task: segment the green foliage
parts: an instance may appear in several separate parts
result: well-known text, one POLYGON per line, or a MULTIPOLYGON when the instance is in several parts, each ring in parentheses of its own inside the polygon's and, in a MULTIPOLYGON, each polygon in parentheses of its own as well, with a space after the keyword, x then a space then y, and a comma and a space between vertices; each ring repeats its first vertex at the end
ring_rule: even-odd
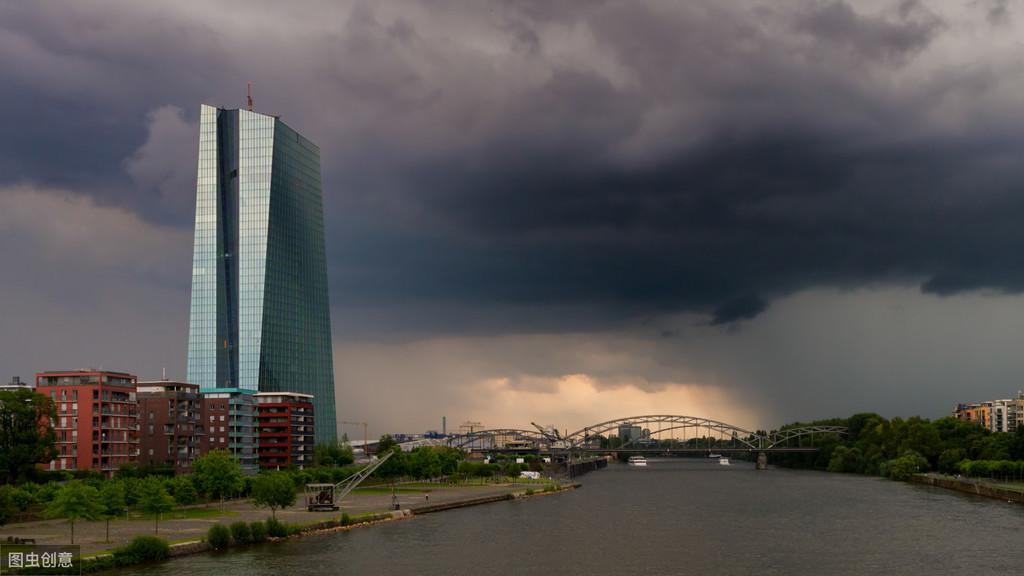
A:
POLYGON ((104 508, 103 515, 107 517, 116 517, 124 514, 127 506, 126 501, 124 483, 116 480, 113 480, 103 483, 100 492, 100 500, 104 508))
POLYGON ((909 449, 901 456, 895 459, 889 460, 884 467, 885 475, 892 479, 904 481, 917 473, 928 471, 928 461, 920 454, 909 449))
POLYGON ((459 463, 457 470, 458 474, 465 477, 492 477, 499 469, 498 464, 490 464, 482 462, 476 462, 464 461, 459 463))
POLYGON ((192 476, 181 475, 173 478, 170 484, 174 499, 177 504, 183 506, 193 504, 198 500, 198 492, 195 487, 192 476))
POLYGON ((354 457, 352 449, 348 444, 319 444, 314 447, 314 461, 317 466, 330 467, 338 467, 350 465, 354 462, 354 457))
POLYGON ((347 512, 344 512, 341 517, 340 522, 342 526, 347 526, 351 524, 352 520, 350 516, 347 512))
POLYGON ((1016 480, 1024 478, 1024 461, 1020 460, 1015 461, 1009 460, 964 460, 958 464, 957 470, 966 476, 980 478, 993 478, 1005 480, 1016 480))
POLYGON ((252 542, 259 543, 266 541, 268 535, 266 525, 260 521, 255 521, 250 524, 250 533, 252 542))
POLYGON ((141 479, 150 476, 159 476, 165 478, 171 478, 175 476, 175 469, 171 466, 160 464, 151 464, 141 465, 135 462, 128 462, 120 465, 114 473, 114 479, 137 478, 141 479))
POLYGON ((783 429, 808 425, 846 425, 849 430, 848 435, 814 434, 814 445, 819 448, 818 454, 774 454, 771 459, 777 465, 906 478, 914 471, 938 470, 947 473, 961 472, 959 464, 968 459, 982 461, 1012 461, 1017 453, 1019 439, 1020 449, 1024 450, 1024 427, 1013 434, 993 433, 976 424, 946 417, 931 421, 917 417, 886 419, 876 414, 862 412, 845 419, 835 419, 785 425, 783 429), (908 452, 917 456, 907 458, 908 452))
POLYGON ((279 508, 286 508, 294 504, 296 499, 296 486, 288 473, 279 471, 262 473, 253 479, 252 490, 252 495, 254 502, 257 506, 271 508, 272 516, 276 516, 275 511, 279 508))
POLYGON ((74 544, 74 522, 79 519, 96 520, 104 514, 104 507, 100 499, 99 492, 94 488, 78 480, 74 480, 66 484, 56 495, 46 508, 45 515, 51 518, 65 518, 69 521, 71 532, 71 544, 74 544))
POLYGON ((167 492, 164 481, 158 477, 152 476, 146 478, 143 482, 142 489, 142 493, 137 506, 145 513, 154 515, 155 523, 155 531, 158 532, 159 518, 160 514, 170 512, 174 506, 174 500, 167 492))
POLYGON ((230 530, 233 541, 237 544, 240 545, 251 543, 252 539, 252 535, 250 529, 249 524, 243 521, 238 521, 230 524, 230 530))
POLYGON ((230 546, 231 542, 231 532, 227 527, 221 524, 215 524, 208 529, 206 539, 210 546, 216 550, 223 550, 230 546))
POLYGON ((25 512, 35 501, 34 493, 30 489, 26 489, 26 486, 32 486, 32 484, 27 484, 27 485, 14 489, 11 494, 14 504, 20 512, 25 512))
POLYGON ((26 388, 13 391, 0 391, 0 475, 7 484, 35 477, 36 464, 50 461, 57 455, 54 447, 55 435, 51 423, 57 418, 53 400, 26 388))
POLYGON ((265 520, 267 530, 267 534, 271 537, 280 538, 288 536, 288 529, 286 525, 272 517, 265 520))
POLYGON ((385 434, 379 439, 377 453, 379 454, 383 454, 398 447, 397 441, 389 434, 385 434))
POLYGON ((243 482, 240 465, 226 450, 213 450, 193 461, 193 479, 198 489, 211 499, 222 499, 241 491, 243 487, 243 482))
POLYGON ((7 524, 14 516, 17 512, 18 508, 15 502, 14 494, 15 490, 12 486, 4 485, 0 487, 0 526, 7 524))
POLYGON ((117 566, 125 566, 149 562, 157 562, 165 560, 169 557, 169 543, 165 540, 154 536, 142 535, 134 538, 131 543, 114 550, 113 555, 117 566))

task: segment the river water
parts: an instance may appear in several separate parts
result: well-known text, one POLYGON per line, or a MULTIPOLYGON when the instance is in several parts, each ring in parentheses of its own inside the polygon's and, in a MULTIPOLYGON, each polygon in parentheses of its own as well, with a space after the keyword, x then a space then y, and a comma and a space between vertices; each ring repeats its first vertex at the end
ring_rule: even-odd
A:
POLYGON ((149 575, 232 576, 361 574, 380 575, 534 574, 539 575, 709 574, 850 575, 875 574, 1018 574, 1024 571, 1024 506, 870 477, 777 469, 758 472, 749 462, 719 467, 717 460, 651 459, 648 468, 632 468, 619 464, 581 477, 582 489, 555 495, 454 510, 376 526, 218 554, 199 555, 132 572, 149 575))

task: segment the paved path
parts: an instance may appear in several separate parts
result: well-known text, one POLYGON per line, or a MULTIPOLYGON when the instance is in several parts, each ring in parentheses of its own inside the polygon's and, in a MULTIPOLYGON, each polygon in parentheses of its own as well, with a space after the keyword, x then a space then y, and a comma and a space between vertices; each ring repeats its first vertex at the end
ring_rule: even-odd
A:
MULTIPOLYGON (((248 501, 224 503, 224 515, 215 517, 186 519, 174 518, 162 518, 159 524, 159 536, 172 541, 203 539, 211 525, 218 523, 228 524, 241 520, 248 522, 264 519, 270 515, 269 509, 257 508, 248 501)), ((105 521, 92 522, 80 521, 75 523, 75 543, 81 545, 83 555, 113 548, 126 543, 138 534, 154 534, 154 520, 119 520, 110 522, 110 543, 105 542, 105 521)), ((441 485, 420 491, 399 491, 399 502, 402 508, 415 509, 419 506, 525 491, 525 485, 497 485, 445 487, 441 485)), ((0 542, 10 536, 35 539, 37 544, 67 544, 71 535, 67 520, 44 520, 12 524, 0 527, 0 542)), ((391 493, 352 493, 342 501, 342 511, 354 516, 365 513, 391 510, 392 498, 391 493)), ((341 512, 308 512, 305 508, 301 492, 294 507, 276 512, 277 519, 287 523, 308 524, 339 517, 341 512)), ((220 505, 212 504, 208 507, 217 511, 220 505)))

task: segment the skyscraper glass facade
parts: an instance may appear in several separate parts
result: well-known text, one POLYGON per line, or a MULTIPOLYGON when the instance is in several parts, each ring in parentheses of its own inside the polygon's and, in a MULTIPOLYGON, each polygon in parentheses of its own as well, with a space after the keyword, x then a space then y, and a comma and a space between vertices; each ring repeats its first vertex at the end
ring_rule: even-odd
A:
POLYGON ((200 143, 187 379, 207 392, 234 390, 245 392, 298 392, 314 395, 317 442, 331 442, 336 436, 333 374, 319 154, 319 148, 275 117, 243 110, 226 110, 203 105, 201 112, 200 143))

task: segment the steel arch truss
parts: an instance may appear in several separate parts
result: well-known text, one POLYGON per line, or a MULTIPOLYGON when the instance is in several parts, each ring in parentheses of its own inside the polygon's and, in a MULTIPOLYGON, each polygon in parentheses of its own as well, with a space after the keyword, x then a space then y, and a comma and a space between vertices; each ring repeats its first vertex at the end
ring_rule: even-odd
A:
MULTIPOLYGON (((670 431, 684 429, 693 429, 698 432, 703 432, 710 436, 717 434, 724 437, 728 437, 753 450, 759 449, 761 437, 755 433, 724 422, 699 417, 672 415, 645 415, 612 420, 589 426, 568 435, 566 439, 572 447, 578 447, 586 443, 588 439, 594 436, 603 436, 610 432, 615 431, 622 425, 631 425, 647 428, 652 436, 670 431), (651 425, 660 425, 659 429, 654 429, 651 425)), ((630 443, 637 439, 630 438, 630 443)))
MULTIPOLYGON (((565 436, 566 444, 573 449, 580 448, 593 437, 604 436, 626 424, 647 428, 652 438, 669 431, 692 429, 709 437, 728 438, 748 449, 757 451, 773 449, 791 440, 816 434, 847 434, 847 428, 840 426, 809 426, 787 429, 766 434, 760 434, 723 422, 706 418, 677 415, 646 415, 614 419, 589 426, 565 436)), ((622 448, 632 444, 636 439, 631 438, 622 448)))
POLYGON ((791 440, 807 436, 813 437, 814 434, 847 434, 847 427, 839 426, 806 426, 804 427, 792 428, 779 431, 774 431, 763 438, 765 449, 770 449, 786 443, 791 440))
POLYGON ((469 451, 499 449, 505 448, 511 442, 528 442, 532 448, 546 447, 549 442, 548 438, 536 431, 517 429, 488 429, 452 436, 447 440, 448 446, 469 451))

